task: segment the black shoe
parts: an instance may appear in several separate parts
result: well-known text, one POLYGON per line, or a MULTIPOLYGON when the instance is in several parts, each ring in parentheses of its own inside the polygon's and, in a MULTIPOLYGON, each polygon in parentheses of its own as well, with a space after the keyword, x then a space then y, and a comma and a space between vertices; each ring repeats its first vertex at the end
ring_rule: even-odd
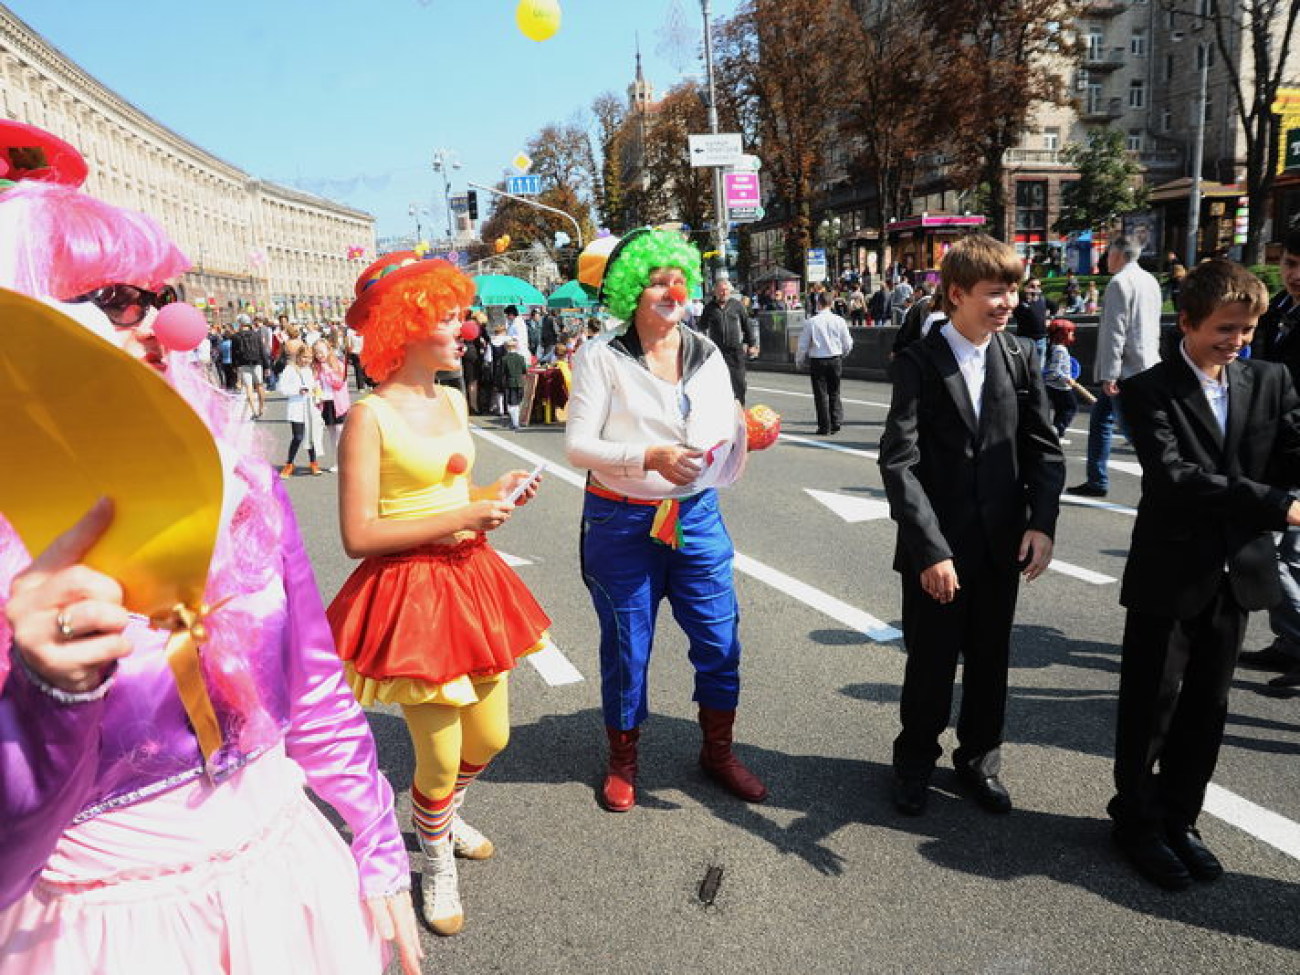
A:
POLYGON ((1252 669, 1271 670, 1281 673, 1285 673, 1300 664, 1300 658, 1277 649, 1276 645, 1271 645, 1257 651, 1248 651, 1240 654, 1238 660, 1239 664, 1252 669))
POLYGON ((1173 891, 1186 889, 1192 882, 1192 876, 1187 867, 1160 836, 1153 832, 1144 833, 1137 836, 1127 836, 1116 830, 1112 835, 1116 845, 1125 857, 1141 876, 1160 887, 1173 891))
POLYGON ((1166 845, 1176 856, 1195 880, 1208 883, 1217 880, 1224 872, 1222 864, 1202 841, 1199 833, 1196 829, 1188 827, 1170 827, 1166 832, 1166 845))
POLYGON ((1066 493, 1072 495, 1085 497, 1102 498, 1107 497, 1108 490, 1086 482, 1075 486, 1067 488, 1066 493))
POLYGON ((989 812, 1001 814, 1009 813, 1014 808, 1008 791, 996 775, 986 775, 978 770, 967 767, 960 767, 956 770, 958 781, 977 803, 989 812))
POLYGON ((1272 679, 1268 682, 1269 686, 1275 688, 1290 689, 1300 687, 1300 662, 1281 675, 1272 679))
POLYGON ((839 433, 841 429, 841 427, 837 425, 831 427, 829 432, 833 435, 839 433))
POLYGON ((928 781, 920 778, 909 778, 895 773, 893 788, 893 801, 897 810, 907 816, 919 816, 924 812, 928 801, 929 791, 928 781))
POLYGON ((815 431, 815 435, 822 436, 828 435, 829 431, 823 428, 819 428, 815 431))

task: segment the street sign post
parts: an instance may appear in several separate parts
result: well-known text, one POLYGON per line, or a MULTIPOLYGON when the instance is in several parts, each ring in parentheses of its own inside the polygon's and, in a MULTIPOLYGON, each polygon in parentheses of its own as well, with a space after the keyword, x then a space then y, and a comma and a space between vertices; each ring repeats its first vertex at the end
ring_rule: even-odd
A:
POLYGON ((807 279, 809 284, 827 281, 827 274, 826 253, 824 249, 818 248, 813 248, 807 250, 807 279))
POLYGON ((736 167, 742 164, 744 157, 741 133, 712 133, 709 134, 688 135, 690 166, 695 167, 736 167))
POLYGON ((762 219, 764 213, 761 204, 761 192, 758 172, 753 171, 737 172, 725 172, 723 176, 725 202, 730 223, 752 222, 762 219))
POLYGON ((541 194, 541 175, 525 175, 508 177, 507 182, 507 191, 518 196, 535 196, 541 194))

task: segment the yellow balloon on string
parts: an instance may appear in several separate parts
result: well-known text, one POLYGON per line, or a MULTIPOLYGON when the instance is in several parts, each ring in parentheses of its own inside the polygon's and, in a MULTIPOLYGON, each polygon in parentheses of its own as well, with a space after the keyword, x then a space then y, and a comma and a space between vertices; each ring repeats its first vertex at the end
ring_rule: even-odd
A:
POLYGON ((169 618, 180 605, 199 613, 221 513, 223 476, 219 454, 208 427, 160 375, 48 304, 0 288, 0 454, 7 468, 0 480, 0 510, 35 556, 75 523, 103 495, 112 499, 116 508, 112 525, 82 561, 114 578, 123 586, 126 608, 155 619, 169 618))
POLYGON ((558 0, 520 0, 516 13, 516 21, 519 28, 526 37, 538 42, 545 41, 557 33, 561 25, 562 14, 558 0))

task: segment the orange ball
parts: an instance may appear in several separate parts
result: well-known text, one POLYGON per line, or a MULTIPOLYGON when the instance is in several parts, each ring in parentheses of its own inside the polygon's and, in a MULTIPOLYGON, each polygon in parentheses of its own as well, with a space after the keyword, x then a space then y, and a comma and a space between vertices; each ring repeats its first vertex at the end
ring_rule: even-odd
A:
POLYGON ((780 434, 781 416, 769 407, 764 405, 755 405, 746 411, 747 446, 750 451, 766 449, 776 442, 780 434))

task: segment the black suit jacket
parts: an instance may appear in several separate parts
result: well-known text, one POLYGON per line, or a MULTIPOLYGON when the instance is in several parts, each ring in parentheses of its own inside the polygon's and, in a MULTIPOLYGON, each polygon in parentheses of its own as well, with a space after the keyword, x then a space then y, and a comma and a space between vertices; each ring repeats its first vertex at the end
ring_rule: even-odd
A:
POLYGON ((1253 358, 1285 364, 1291 373, 1293 384, 1300 390, 1300 301, 1293 300, 1285 289, 1272 299, 1266 312, 1260 319, 1252 347, 1253 358))
POLYGON ((1287 488, 1300 482, 1300 401, 1284 366, 1253 360, 1228 364, 1229 406, 1225 437, 1195 375, 1180 354, 1120 383, 1124 417, 1143 469, 1142 492, 1121 592, 1121 603, 1130 609, 1183 620, 1202 611, 1214 594, 1226 565, 1236 602, 1245 610, 1265 609, 1281 598, 1272 531, 1284 529, 1291 496, 1287 488))
POLYGON ((1019 545, 1025 531, 1031 527, 1053 537, 1066 470, 1059 442, 1051 423, 1040 370, 1034 364, 1031 342, 1003 334, 1006 345, 1019 351, 1022 362, 1015 366, 995 335, 987 353, 981 411, 978 421, 963 377, 946 338, 938 328, 905 349, 893 363, 893 397, 879 451, 879 466, 899 535, 894 564, 896 571, 917 573, 944 559, 953 558, 960 576, 968 559, 988 559, 1015 572, 1019 545))

